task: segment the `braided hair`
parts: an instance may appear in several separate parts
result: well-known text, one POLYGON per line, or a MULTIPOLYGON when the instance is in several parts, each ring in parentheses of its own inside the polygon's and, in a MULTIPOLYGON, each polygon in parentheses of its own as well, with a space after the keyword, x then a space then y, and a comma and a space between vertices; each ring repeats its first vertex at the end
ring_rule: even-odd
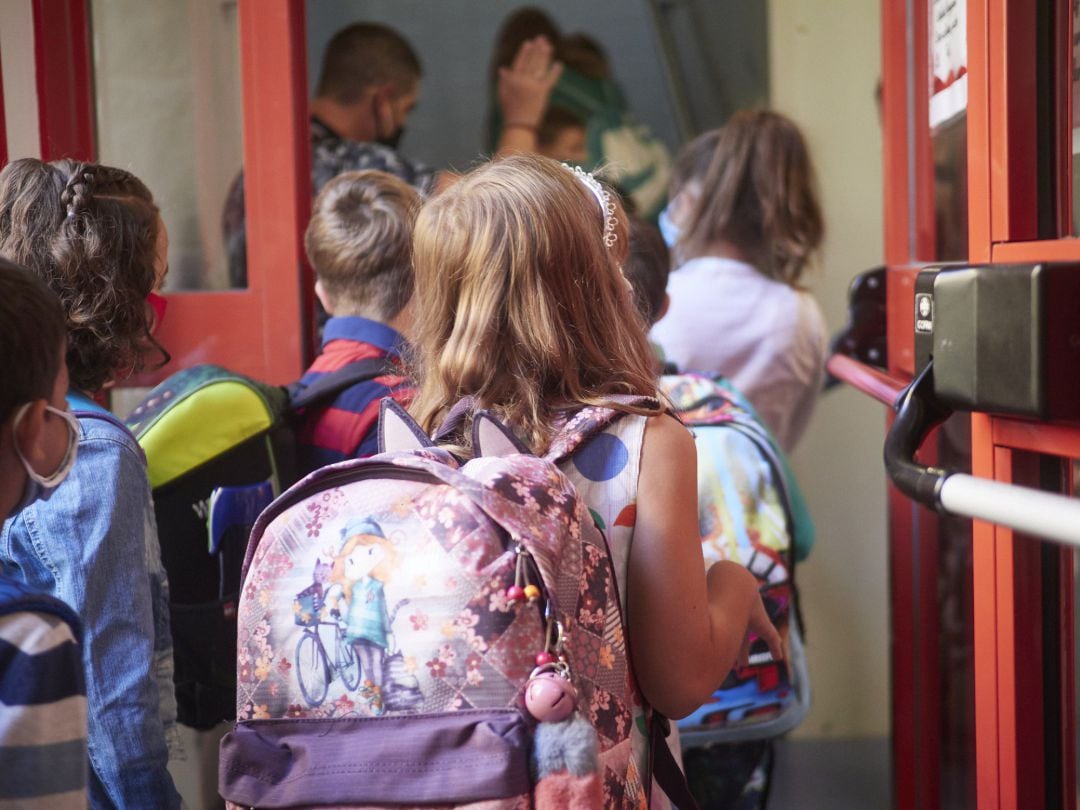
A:
POLYGON ((155 258, 159 226, 158 210, 147 187, 130 172, 108 166, 64 160, 47 163, 34 159, 14 160, 0 172, 0 253, 30 269, 57 294, 65 311, 68 335, 67 362, 73 386, 94 393, 109 383, 143 369, 152 348, 165 363, 169 356, 151 335, 152 317, 145 300, 156 284, 155 258))

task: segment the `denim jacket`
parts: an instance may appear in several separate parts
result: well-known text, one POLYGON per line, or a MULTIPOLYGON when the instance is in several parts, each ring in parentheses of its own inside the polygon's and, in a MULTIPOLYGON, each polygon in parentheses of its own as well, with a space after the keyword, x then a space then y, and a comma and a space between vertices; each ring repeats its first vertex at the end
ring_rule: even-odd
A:
MULTIPOLYGON (((135 438, 114 419, 78 415, 82 431, 76 463, 66 480, 44 501, 38 501, 4 523, 0 539, 0 568, 28 585, 55 596, 73 608, 83 623, 89 723, 90 801, 93 808, 179 808, 180 799, 168 770, 168 742, 176 738, 172 651, 168 607, 168 586, 161 559, 145 462, 135 438)), ((72 410, 107 413, 72 391, 68 397, 72 410)))

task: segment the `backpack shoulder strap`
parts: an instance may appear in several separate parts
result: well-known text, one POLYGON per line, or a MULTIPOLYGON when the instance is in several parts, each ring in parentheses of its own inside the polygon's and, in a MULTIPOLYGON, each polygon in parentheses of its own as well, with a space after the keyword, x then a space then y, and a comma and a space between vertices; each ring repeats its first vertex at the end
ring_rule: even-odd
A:
POLYGON ((670 723, 668 719, 654 710, 649 725, 649 757, 651 777, 646 789, 650 795, 650 805, 653 779, 677 810, 698 810, 698 806, 691 792, 684 773, 677 763, 668 743, 667 738, 670 732, 670 723))
POLYGON ((286 387, 289 396, 290 409, 295 411, 325 402, 353 385, 379 377, 394 370, 392 363, 384 357, 366 359, 352 362, 335 371, 325 374, 310 385, 304 385, 299 380, 286 387))
MULTIPOLYGON (((634 412, 623 408, 595 405, 584 407, 572 414, 554 436, 548 450, 543 456, 546 460, 556 463, 567 458, 585 443, 616 421, 634 412)), ((632 395, 616 395, 608 398, 613 405, 647 410, 657 416, 670 410, 655 397, 632 395)))

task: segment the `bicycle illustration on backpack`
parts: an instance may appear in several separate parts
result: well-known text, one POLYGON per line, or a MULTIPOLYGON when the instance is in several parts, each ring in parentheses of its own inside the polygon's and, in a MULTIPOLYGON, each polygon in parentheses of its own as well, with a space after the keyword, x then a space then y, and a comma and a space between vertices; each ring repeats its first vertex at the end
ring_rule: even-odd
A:
MULTIPOLYGON (((304 628, 296 647, 294 659, 297 677, 301 692, 308 705, 313 708, 322 704, 335 677, 339 674, 347 690, 354 690, 359 686, 361 674, 360 663, 352 644, 346 639, 345 628, 337 610, 331 610, 331 621, 322 620, 324 601, 323 583, 318 580, 296 596, 293 606, 295 622, 304 628), (319 630, 320 626, 329 625, 335 628, 332 661, 319 630)), ((317 573, 320 565, 317 561, 316 567, 317 573)))

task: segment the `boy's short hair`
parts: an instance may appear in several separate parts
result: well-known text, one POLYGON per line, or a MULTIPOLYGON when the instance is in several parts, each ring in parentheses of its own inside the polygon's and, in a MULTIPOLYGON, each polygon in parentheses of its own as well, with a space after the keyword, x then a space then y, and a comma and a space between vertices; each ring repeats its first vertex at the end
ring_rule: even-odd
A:
POLYGON ((366 170, 342 173, 326 184, 315 200, 311 219, 305 235, 305 247, 308 257, 325 292, 337 304, 382 321, 393 319, 411 299, 414 284, 411 251, 413 225, 422 201, 417 191, 402 180, 382 171, 366 170))
POLYGON ((639 311, 648 324, 655 323, 663 308, 670 266, 670 257, 668 249, 658 229, 649 223, 637 218, 632 218, 630 224, 630 252, 622 270, 633 289, 635 302, 639 311))
POLYGON ((333 99, 342 104, 350 104, 359 100, 366 88, 393 82, 398 92, 404 91, 423 74, 421 64, 415 51, 399 33, 388 26, 372 23, 356 23, 337 32, 328 43, 323 59, 316 95, 333 99))
POLYGON ((50 397, 60 369, 62 342, 66 335, 66 323, 63 309, 55 294, 39 279, 28 271, 4 259, 0 258, 0 338, 0 423, 5 422, 16 408, 27 402, 50 397))

